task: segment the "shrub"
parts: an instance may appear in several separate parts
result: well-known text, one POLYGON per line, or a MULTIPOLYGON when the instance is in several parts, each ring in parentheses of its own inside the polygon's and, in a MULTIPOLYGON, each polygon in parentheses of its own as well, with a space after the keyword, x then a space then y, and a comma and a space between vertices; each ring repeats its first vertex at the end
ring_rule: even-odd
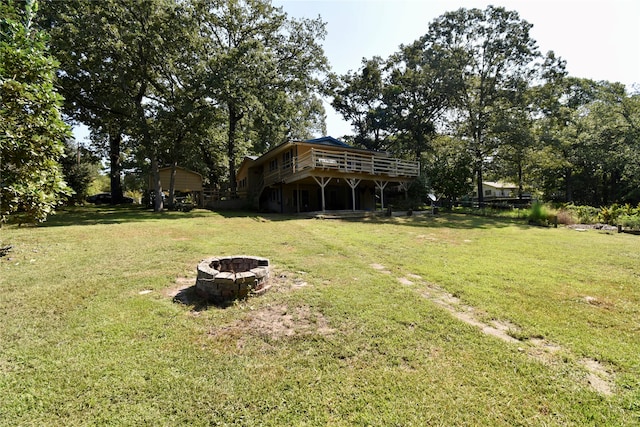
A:
POLYGON ((635 230, 640 230, 640 215, 628 215, 624 214, 619 216, 618 220, 618 224, 624 227, 625 228, 627 228, 635 230))
POLYGON ((528 218, 529 224, 544 225, 548 225, 551 223, 556 221, 556 215, 554 211, 550 210, 550 208, 539 202, 535 202, 532 206, 529 212, 528 218))
POLYGON ((560 209, 557 214, 557 218, 558 224, 562 224, 567 225, 575 224, 577 222, 572 212, 566 209, 560 209))
POLYGON ((575 222, 585 224, 592 224, 597 222, 598 220, 599 209, 591 206, 579 205, 568 204, 561 209, 567 211, 572 215, 575 220, 575 222))
POLYGON ((611 225, 615 225, 616 221, 618 217, 622 212, 618 204, 614 204, 608 207, 601 207, 598 216, 599 221, 603 222, 603 223, 611 225))

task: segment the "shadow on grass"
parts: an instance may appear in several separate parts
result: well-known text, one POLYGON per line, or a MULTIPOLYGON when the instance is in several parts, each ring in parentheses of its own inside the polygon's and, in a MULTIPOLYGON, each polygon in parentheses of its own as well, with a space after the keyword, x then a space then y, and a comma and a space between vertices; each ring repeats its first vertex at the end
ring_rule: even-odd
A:
MULTIPOLYGON (((154 212, 146 207, 127 205, 103 205, 91 206, 69 207, 61 209, 40 226, 45 227, 56 227, 76 225, 118 224, 136 222, 151 222, 161 220, 179 220, 193 218, 211 218, 216 216, 229 219, 238 218, 249 218, 257 222, 275 222, 306 219, 301 215, 257 213, 253 211, 213 211, 202 209, 195 209, 189 212, 168 211, 154 212)), ((399 225, 427 228, 482 229, 511 227, 515 226, 525 229, 531 228, 523 220, 507 218, 500 218, 454 213, 444 213, 435 216, 429 215, 416 215, 404 217, 394 217, 376 216, 356 218, 320 219, 323 221, 341 221, 345 222, 399 225)))
POLYGON ((180 290, 173 298, 174 303, 175 302, 191 308, 192 311, 197 312, 205 311, 211 307, 222 309, 232 306, 235 302, 234 300, 225 300, 214 302, 201 297, 196 291, 196 286, 194 285, 180 290))
POLYGON ((401 217, 381 217, 365 218, 358 220, 345 219, 344 221, 363 222, 394 225, 398 225, 425 228, 441 228, 464 229, 487 229, 513 227, 524 229, 532 228, 523 220, 519 219, 479 216, 465 214, 449 213, 443 213, 435 216, 429 215, 417 215, 401 217))
POLYGON ((68 207, 59 209, 55 215, 49 217, 47 221, 39 226, 46 227, 53 227, 77 225, 115 224, 137 222, 148 222, 162 220, 173 220, 193 218, 203 218, 219 216, 226 218, 251 218, 258 222, 281 221, 296 219, 289 216, 274 214, 267 214, 261 215, 248 211, 212 211, 204 209, 195 209, 189 212, 169 211, 155 212, 145 207, 128 205, 102 205, 94 206, 90 205, 79 207, 68 207))
POLYGON ((58 210, 55 216, 50 216, 46 222, 40 226, 49 227, 79 225, 116 224, 134 222, 147 222, 161 220, 208 217, 216 214, 212 212, 204 210, 193 210, 189 212, 168 211, 154 212, 144 207, 127 205, 103 205, 99 206, 69 207, 58 210))

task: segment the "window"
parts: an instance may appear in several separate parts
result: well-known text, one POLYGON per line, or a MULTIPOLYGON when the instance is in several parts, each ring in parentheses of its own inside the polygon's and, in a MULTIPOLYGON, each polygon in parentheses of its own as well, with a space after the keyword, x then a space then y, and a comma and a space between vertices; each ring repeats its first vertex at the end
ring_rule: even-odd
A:
POLYGON ((275 159, 271 160, 269 164, 269 170, 272 172, 278 170, 278 161, 276 157, 275 159))
POLYGON ((490 196, 492 192, 490 189, 486 189, 488 190, 485 190, 485 195, 490 196))

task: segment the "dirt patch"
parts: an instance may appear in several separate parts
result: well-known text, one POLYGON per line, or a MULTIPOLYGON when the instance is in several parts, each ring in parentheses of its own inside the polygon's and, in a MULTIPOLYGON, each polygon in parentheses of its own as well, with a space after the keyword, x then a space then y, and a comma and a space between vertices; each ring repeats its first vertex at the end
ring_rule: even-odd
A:
POLYGON ((272 285, 270 292, 289 292, 295 290, 301 289, 310 285, 303 277, 306 273, 302 272, 298 272, 294 273, 285 271, 280 272, 276 272, 270 280, 270 284, 272 285))
POLYGON ((596 360, 592 359, 581 359, 578 363, 588 371, 587 380, 592 388, 601 394, 609 396, 613 394, 613 375, 607 371, 603 364, 596 360))
POLYGON ((196 279, 195 277, 191 278, 183 277, 179 277, 172 286, 163 290, 162 294, 167 297, 174 298, 182 291, 190 287, 195 285, 196 279))
POLYGON ((563 348, 542 338, 533 338, 529 340, 530 347, 521 350, 526 352, 528 356, 548 366, 554 365, 559 362, 558 353, 563 350, 563 348))
POLYGON ((590 296, 584 296, 582 300, 589 305, 605 309, 610 310, 615 308, 614 304, 608 301, 594 297, 590 296))
POLYGON ((241 337, 248 335, 258 336, 272 340, 278 340, 290 337, 312 335, 320 335, 324 336, 332 334, 335 330, 330 328, 328 319, 322 313, 307 306, 290 307, 282 304, 265 307, 250 313, 246 318, 236 321, 233 325, 211 329, 209 336, 230 335, 241 337))
POLYGON ((375 264, 370 264, 370 267, 384 274, 391 274, 391 272, 384 266, 380 264, 374 263, 375 264))

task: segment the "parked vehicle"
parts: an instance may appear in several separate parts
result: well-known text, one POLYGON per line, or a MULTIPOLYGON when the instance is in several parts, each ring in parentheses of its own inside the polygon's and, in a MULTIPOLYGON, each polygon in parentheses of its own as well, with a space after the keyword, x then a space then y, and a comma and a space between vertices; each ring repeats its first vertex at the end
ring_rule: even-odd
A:
MULTIPOLYGON (((99 204, 107 204, 111 203, 111 193, 106 192, 104 193, 100 193, 87 197, 86 201, 90 203, 99 204)), ((134 199, 130 197, 123 196, 121 203, 125 204, 129 204, 134 203, 134 199)))

